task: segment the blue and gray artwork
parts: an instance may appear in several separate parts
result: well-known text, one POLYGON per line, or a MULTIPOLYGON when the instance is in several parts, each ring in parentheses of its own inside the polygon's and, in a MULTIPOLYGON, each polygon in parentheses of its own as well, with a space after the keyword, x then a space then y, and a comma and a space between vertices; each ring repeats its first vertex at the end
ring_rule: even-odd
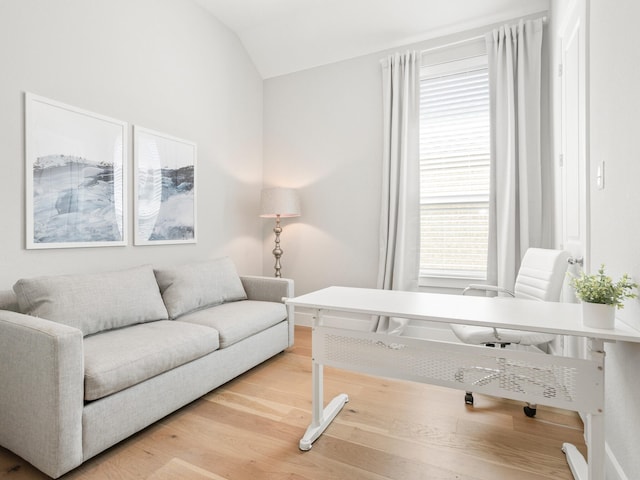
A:
POLYGON ((142 239, 150 241, 188 241, 194 239, 194 166, 190 165, 177 168, 151 168, 144 170, 140 169, 138 173, 138 227, 139 235, 142 239))
POLYGON ((49 155, 37 158, 33 166, 33 243, 68 243, 121 241, 123 237, 122 224, 122 169, 114 170, 114 165, 110 163, 95 163, 81 157, 64 155, 49 155))

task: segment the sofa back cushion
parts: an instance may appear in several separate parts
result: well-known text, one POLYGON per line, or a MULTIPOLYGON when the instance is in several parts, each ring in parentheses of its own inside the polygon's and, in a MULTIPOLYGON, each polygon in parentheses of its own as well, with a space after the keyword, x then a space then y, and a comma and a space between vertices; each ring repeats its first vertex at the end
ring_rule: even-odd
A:
POLYGON ((167 319, 168 315, 165 307, 151 266, 146 265, 124 270, 94 274, 50 276, 19 280, 13 287, 21 312, 71 326, 80 329, 84 336, 103 331, 134 324, 167 319))
POLYGON ((189 312, 231 301, 244 300, 247 296, 235 267, 231 259, 227 257, 155 270, 156 278, 166 307, 170 317, 174 319, 189 312))
POLYGON ((7 310, 16 312, 20 312, 19 307, 15 293, 13 290, 2 290, 0 293, 0 310, 7 310))

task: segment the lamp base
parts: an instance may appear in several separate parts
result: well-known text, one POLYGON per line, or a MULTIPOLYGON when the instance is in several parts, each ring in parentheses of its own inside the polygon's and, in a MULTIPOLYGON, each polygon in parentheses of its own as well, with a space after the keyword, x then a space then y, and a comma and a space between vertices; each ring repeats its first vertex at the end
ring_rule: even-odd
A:
POLYGON ((280 247, 280 235, 282 231, 280 224, 280 215, 276 215, 276 224, 273 230, 275 234, 275 246, 272 252, 275 258, 275 263, 274 267, 275 271, 275 278, 281 278, 281 266, 280 259, 284 251, 280 247))

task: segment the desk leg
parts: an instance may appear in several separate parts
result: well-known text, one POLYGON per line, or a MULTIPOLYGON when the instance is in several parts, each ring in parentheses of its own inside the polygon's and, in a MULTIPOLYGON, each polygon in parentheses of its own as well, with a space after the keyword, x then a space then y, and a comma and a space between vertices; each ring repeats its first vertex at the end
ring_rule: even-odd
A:
POLYGON ((588 415, 590 428, 587 436, 588 458, 588 463, 573 444, 564 443, 562 449, 566 456, 570 468, 575 480, 597 480, 605 478, 605 448, 604 425, 604 415, 600 414, 596 415, 588 415))
MULTIPOLYGON (((603 408, 599 414, 587 414, 587 436, 586 440, 588 452, 588 463, 574 445, 567 443, 563 444, 562 449, 566 456, 567 461, 575 480, 601 480, 605 478, 605 427, 604 404, 604 377, 599 394, 601 396, 603 408)), ((600 358, 604 369, 604 350, 602 340, 590 339, 589 350, 589 356, 594 359, 600 358)))
MULTIPOLYGON (((303 451, 307 451, 311 449, 313 443, 325 430, 348 401, 348 396, 345 394, 340 394, 331 400, 331 401, 323 410, 323 365, 317 362, 314 357, 312 365, 312 423, 307 429, 299 444, 299 449, 303 451)), ((314 321, 320 325, 320 311, 314 321)), ((314 329, 312 334, 316 333, 314 329)))
POLYGON ((573 444, 568 443, 564 443, 561 450, 565 453, 567 462, 570 468, 572 474, 575 480, 588 480, 588 466, 586 461, 582 455, 573 444))
POLYGON ((588 438, 588 464, 589 480, 601 479, 605 479, 605 441, 604 418, 603 414, 594 415, 589 415, 590 421, 590 426, 588 438))

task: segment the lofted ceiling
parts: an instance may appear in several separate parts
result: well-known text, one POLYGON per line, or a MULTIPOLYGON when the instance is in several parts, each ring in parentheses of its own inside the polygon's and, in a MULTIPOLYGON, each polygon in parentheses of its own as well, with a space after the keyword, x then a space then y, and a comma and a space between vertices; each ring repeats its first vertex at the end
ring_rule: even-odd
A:
POLYGON ((195 0, 237 34, 263 78, 269 78, 441 36, 548 10, 549 0, 195 0))

